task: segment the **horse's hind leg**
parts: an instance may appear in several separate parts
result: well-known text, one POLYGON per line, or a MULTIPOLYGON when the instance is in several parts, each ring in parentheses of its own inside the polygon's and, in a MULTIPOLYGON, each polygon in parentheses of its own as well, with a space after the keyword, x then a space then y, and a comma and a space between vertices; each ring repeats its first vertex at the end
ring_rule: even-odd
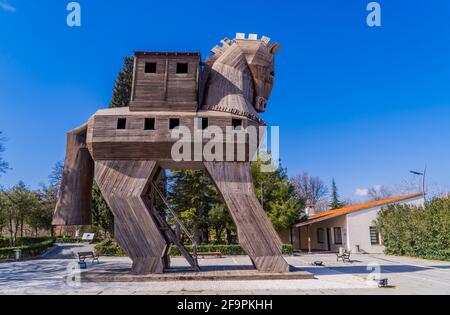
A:
POLYGON ((272 272, 289 272, 289 266, 282 256, 282 244, 280 238, 267 217, 255 194, 253 186, 253 182, 250 170, 250 163, 222 162, 204 162, 205 166, 209 174, 216 185, 224 200, 237 228, 239 241, 243 249, 250 257, 256 268, 261 271, 272 272))

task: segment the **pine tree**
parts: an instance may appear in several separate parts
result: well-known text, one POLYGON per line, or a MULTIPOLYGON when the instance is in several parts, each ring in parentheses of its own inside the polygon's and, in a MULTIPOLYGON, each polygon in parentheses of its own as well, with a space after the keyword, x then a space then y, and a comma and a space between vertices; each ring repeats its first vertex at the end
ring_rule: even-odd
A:
POLYGON ((286 169, 285 169, 280 166, 275 172, 261 172, 262 161, 258 159, 258 161, 252 163, 252 173, 255 191, 258 198, 261 202, 264 209, 276 230, 283 230, 288 228, 299 219, 305 204, 305 200, 296 197, 293 186, 290 182, 288 178, 286 169))
POLYGON ((124 65, 119 73, 114 85, 112 99, 109 105, 110 108, 125 107, 129 106, 131 98, 132 85, 134 62, 134 58, 130 57, 124 57, 124 65))
POLYGON ((338 189, 334 178, 333 177, 332 184, 332 200, 330 204, 331 209, 338 209, 343 207, 344 205, 344 203, 339 200, 339 198, 338 189))
MULTIPOLYGON (((109 105, 110 108, 123 107, 129 106, 130 98, 131 100, 132 83, 134 63, 134 59, 131 57, 124 57, 124 64, 118 75, 113 88, 113 93, 111 101, 109 105)), ((95 227, 103 229, 105 233, 109 233, 110 235, 114 235, 114 217, 111 211, 103 197, 98 186, 94 183, 92 195, 92 201, 93 223, 95 227)))
POLYGON ((213 208, 221 205, 224 207, 222 200, 208 175, 204 171, 184 170, 182 171, 173 171, 168 176, 169 189, 168 190, 168 198, 172 208, 179 216, 190 231, 197 243, 209 243, 209 232, 211 225, 209 213, 213 208))
POLYGON ((114 217, 111 211, 103 197, 99 188, 97 184, 94 181, 92 196, 92 214, 93 226, 94 226, 103 230, 105 234, 109 234, 109 236, 114 236, 114 217))

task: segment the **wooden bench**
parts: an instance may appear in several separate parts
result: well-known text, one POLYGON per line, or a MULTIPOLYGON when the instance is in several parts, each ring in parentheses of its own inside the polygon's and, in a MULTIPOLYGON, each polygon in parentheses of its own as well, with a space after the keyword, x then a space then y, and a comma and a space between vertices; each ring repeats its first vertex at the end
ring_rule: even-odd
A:
POLYGON ((349 251, 345 250, 345 251, 336 254, 337 256, 337 261, 339 261, 339 259, 343 259, 341 260, 345 263, 346 262, 351 262, 350 258, 351 254, 351 251, 349 251))
POLYGON ((86 259, 91 258, 92 258, 92 262, 96 262, 99 263, 99 255, 97 255, 93 252, 78 252, 78 254, 79 262, 83 262, 84 263, 86 259))
POLYGON ((379 279, 377 280, 378 284, 379 289, 380 288, 384 288, 388 287, 388 279, 386 278, 382 278, 384 279, 379 279))

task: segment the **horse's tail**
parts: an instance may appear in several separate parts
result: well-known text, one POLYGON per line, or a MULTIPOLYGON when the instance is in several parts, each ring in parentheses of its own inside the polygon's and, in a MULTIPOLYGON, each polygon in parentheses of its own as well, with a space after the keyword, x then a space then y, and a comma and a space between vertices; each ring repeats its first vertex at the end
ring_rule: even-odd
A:
POLYGON ((53 217, 53 224, 58 226, 73 225, 90 225, 92 221, 91 206, 91 197, 94 173, 94 162, 87 147, 86 141, 88 125, 87 123, 82 126, 71 131, 67 135, 67 140, 66 155, 59 197, 53 217))

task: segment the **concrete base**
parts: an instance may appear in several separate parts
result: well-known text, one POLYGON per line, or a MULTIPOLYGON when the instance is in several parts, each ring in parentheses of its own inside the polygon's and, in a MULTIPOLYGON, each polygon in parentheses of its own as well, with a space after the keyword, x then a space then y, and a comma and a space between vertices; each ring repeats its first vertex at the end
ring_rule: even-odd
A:
POLYGON ((314 275, 310 272, 299 270, 295 270, 291 272, 283 273, 267 273, 252 269, 234 270, 206 270, 198 272, 193 272, 183 268, 171 270, 163 274, 137 275, 131 273, 131 270, 127 269, 96 270, 83 272, 81 275, 82 282, 143 282, 166 281, 212 281, 241 280, 245 281, 252 280, 288 280, 311 279, 315 279, 314 275))

